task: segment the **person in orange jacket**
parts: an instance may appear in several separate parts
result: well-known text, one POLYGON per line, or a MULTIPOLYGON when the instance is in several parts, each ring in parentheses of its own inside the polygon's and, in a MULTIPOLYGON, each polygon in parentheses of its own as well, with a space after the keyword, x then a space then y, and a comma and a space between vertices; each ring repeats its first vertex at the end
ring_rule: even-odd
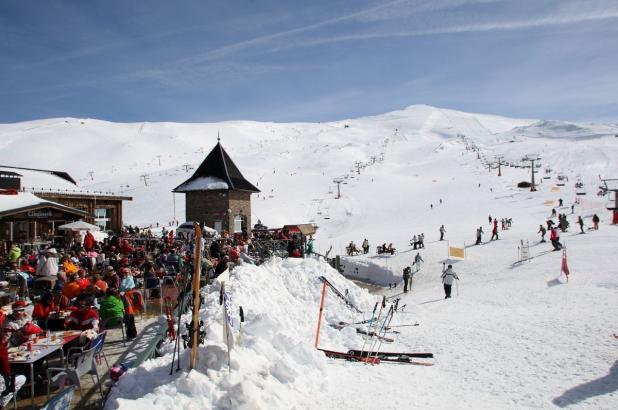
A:
POLYGON ((70 299, 74 299, 82 293, 82 289, 80 285, 77 280, 75 275, 70 275, 68 278, 68 281, 64 286, 62 294, 70 299))

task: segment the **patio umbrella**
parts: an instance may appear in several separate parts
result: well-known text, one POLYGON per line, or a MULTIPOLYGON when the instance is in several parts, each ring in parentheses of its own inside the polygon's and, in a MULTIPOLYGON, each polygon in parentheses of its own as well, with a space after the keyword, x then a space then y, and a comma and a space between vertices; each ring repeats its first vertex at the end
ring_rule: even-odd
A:
POLYGON ((81 221, 77 221, 59 226, 57 229, 61 230, 84 231, 100 231, 100 228, 98 226, 79 220, 81 221))

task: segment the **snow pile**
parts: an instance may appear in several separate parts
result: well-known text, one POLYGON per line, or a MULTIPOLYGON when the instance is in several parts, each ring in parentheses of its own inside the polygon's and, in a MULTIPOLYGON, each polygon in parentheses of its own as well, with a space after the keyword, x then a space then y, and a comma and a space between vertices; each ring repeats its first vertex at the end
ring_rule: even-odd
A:
MULTIPOLYGON (((322 287, 319 277, 324 276, 342 291, 348 290, 350 301, 367 309, 377 299, 340 276, 328 264, 311 259, 275 259, 261 266, 243 265, 235 268, 225 285, 226 290, 232 294, 236 345, 231 352, 231 369, 228 368, 227 348, 223 341, 223 310, 218 302, 220 285, 219 281, 203 290, 205 305, 199 313, 206 324, 206 347, 200 347, 200 358, 196 371, 170 374, 172 344, 164 346, 165 356, 147 362, 123 376, 107 402, 107 409, 125 408, 140 409, 203 409, 218 408, 241 409, 281 409, 304 403, 303 408, 314 401, 316 393, 326 389, 327 363, 323 354, 313 348, 322 287), (238 306, 243 306, 245 320, 239 332, 238 306)), ((321 347, 342 349, 359 344, 359 337, 353 329, 336 330, 326 324, 357 318, 345 305, 331 293, 326 297, 320 342, 321 347)), ((181 354, 181 368, 186 370, 189 349, 181 354)))

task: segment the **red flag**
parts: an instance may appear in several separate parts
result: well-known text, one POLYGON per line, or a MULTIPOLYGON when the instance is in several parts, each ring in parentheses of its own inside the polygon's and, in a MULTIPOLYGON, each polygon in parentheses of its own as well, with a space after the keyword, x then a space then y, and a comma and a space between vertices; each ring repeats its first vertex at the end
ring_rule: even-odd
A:
POLYGON ((568 281, 568 277, 570 273, 569 270, 568 266, 567 261, 566 249, 563 249, 562 261, 561 272, 564 273, 567 278, 567 282, 568 281))

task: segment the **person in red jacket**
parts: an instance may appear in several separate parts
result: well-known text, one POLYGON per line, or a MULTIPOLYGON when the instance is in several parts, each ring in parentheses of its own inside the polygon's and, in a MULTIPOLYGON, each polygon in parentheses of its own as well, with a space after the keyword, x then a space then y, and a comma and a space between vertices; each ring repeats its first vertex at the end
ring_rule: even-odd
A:
POLYGON ((86 251, 89 252, 93 250, 95 245, 96 240, 95 239, 93 234, 89 231, 88 231, 84 239, 83 246, 86 251))
POLYGON ((553 226, 550 233, 550 240, 554 248, 553 250, 556 251, 561 250, 563 246, 560 242, 560 241, 557 229, 553 226))
POLYGON ((65 328, 67 329, 84 331, 85 330, 92 329, 99 333, 101 325, 99 315, 96 309, 92 307, 94 303, 94 298, 89 295, 85 294, 78 297, 77 302, 78 309, 72 312, 69 317, 65 321, 65 328))
POLYGON ((56 310, 53 301, 53 297, 52 293, 48 291, 42 295, 40 301, 35 304, 32 315, 33 320, 37 321, 37 323, 40 327, 44 327, 46 319, 52 311, 56 310))

